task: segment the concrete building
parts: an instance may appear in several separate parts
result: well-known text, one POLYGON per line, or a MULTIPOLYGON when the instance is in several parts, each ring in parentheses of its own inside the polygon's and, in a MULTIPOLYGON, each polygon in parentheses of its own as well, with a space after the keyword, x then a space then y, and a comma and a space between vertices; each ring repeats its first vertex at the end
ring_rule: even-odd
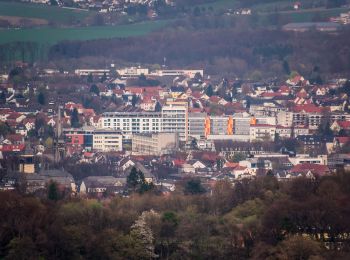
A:
POLYGON ((123 136, 121 132, 117 132, 112 130, 95 130, 93 136, 93 150, 98 151, 106 152, 111 151, 122 151, 122 146, 123 136))
POLYGON ((162 131, 162 113, 158 112, 105 112, 102 117, 102 127, 105 129, 112 129, 121 131, 125 136, 127 138, 131 138, 132 134, 141 133, 154 133, 162 131))
POLYGON ((164 154, 168 154, 178 149, 178 133, 150 133, 148 134, 133 134, 132 141, 132 152, 136 154, 147 155, 152 155, 159 156, 164 154))
POLYGON ((162 116, 162 132, 171 133, 178 133, 179 135, 180 140, 184 141, 188 140, 188 110, 187 105, 177 104, 174 104, 176 103, 165 106, 163 106, 161 114, 162 116))
POLYGON ((103 76, 105 73, 108 77, 110 71, 107 69, 76 69, 74 73, 79 76, 88 76, 90 74, 94 76, 103 76))
POLYGON ((118 74, 119 74, 122 79, 133 78, 137 78, 142 75, 142 74, 146 76, 149 75, 149 69, 147 68, 132 67, 128 68, 125 68, 116 70, 118 74))
POLYGON ((250 126, 250 141, 272 141, 275 139, 276 127, 277 126, 265 124, 255 124, 250 126))

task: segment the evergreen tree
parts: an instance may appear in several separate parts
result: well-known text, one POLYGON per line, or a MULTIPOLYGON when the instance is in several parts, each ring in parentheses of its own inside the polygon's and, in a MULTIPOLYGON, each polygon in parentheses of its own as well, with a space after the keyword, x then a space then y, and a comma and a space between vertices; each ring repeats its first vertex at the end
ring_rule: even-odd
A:
POLYGON ((101 83, 105 82, 107 79, 106 71, 101 78, 101 83))
POLYGON ((135 191, 136 191, 136 189, 145 183, 145 181, 144 176, 142 172, 137 170, 135 167, 133 167, 130 172, 130 173, 127 178, 127 185, 135 191))
POLYGON ((38 95, 37 99, 39 104, 44 105, 45 105, 46 102, 44 93, 42 92, 41 91, 38 95))
POLYGON ((212 94, 214 94, 212 85, 209 85, 206 90, 205 93, 206 95, 210 97, 214 95, 212 94))
POLYGON ((88 78, 87 76, 87 81, 88 83, 92 83, 93 81, 93 77, 92 73, 89 73, 88 78))
POLYGON ((157 100, 155 107, 155 112, 160 112, 162 109, 161 105, 157 100))
POLYGON ((48 187, 48 199, 53 201, 57 201, 59 198, 58 192, 57 185, 55 182, 51 182, 48 187))
POLYGON ((185 191, 184 189, 185 194, 189 195, 200 194, 205 192, 205 190, 201 183, 202 182, 198 179, 190 179, 185 185, 185 191))
POLYGON ((90 90, 91 93, 95 93, 98 97, 100 93, 99 89, 96 84, 92 84, 94 85, 91 85, 90 90))
POLYGON ((79 117, 78 112, 76 108, 74 108, 71 115, 71 126, 74 128, 79 128, 80 126, 79 117))

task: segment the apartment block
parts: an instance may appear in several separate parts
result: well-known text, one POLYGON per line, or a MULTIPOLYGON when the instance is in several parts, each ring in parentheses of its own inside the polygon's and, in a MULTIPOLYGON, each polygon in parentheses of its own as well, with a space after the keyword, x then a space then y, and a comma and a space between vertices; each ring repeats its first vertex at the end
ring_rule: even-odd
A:
POLYGON ((168 154, 174 152, 178 147, 179 139, 177 133, 151 133, 147 134, 133 134, 132 139, 132 152, 136 154, 160 156, 164 154, 168 154))

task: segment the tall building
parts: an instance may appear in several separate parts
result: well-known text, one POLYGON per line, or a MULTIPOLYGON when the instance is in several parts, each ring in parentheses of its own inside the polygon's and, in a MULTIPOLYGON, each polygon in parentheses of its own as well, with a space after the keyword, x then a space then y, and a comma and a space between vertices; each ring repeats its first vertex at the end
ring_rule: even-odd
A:
POLYGON ((165 106, 163 106, 161 114, 162 116, 162 132, 173 133, 178 133, 179 135, 180 140, 184 141, 188 140, 188 110, 187 105, 179 104, 174 104, 176 103, 165 106))
POLYGON ((162 114, 159 112, 107 112, 103 114, 102 121, 102 127, 106 129, 112 129, 122 131, 126 138, 131 138, 132 134, 141 133, 147 133, 160 132, 162 125, 162 117, 161 119, 162 114))

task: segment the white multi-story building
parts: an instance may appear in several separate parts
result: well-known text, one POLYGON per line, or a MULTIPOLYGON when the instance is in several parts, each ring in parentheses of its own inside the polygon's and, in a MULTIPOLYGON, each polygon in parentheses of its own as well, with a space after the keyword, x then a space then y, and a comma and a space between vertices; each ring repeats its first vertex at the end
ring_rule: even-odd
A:
POLYGON ((162 132, 174 133, 178 133, 179 135, 180 140, 187 140, 188 138, 188 110, 187 105, 175 104, 169 104, 171 105, 163 106, 161 114, 162 116, 162 132))
POLYGON ((294 165, 301 164, 309 163, 314 164, 327 165, 328 161, 328 156, 326 155, 320 155, 316 157, 311 157, 307 154, 301 154, 294 157, 289 158, 290 162, 294 165))
POLYGON ((118 74, 119 74, 122 79, 131 78, 136 78, 142 75, 146 75, 145 76, 149 75, 149 69, 147 68, 132 67, 128 68, 125 68, 116 70, 118 74))
POLYGON ((93 136, 93 149, 97 151, 107 152, 110 151, 122 151, 122 144, 123 136, 121 132, 117 132, 112 130, 95 130, 93 136))
POLYGON ((154 133, 162 131, 162 114, 158 112, 105 112, 102 117, 102 126, 103 128, 119 130, 124 134, 126 138, 131 138, 131 134, 142 133, 154 133))
POLYGON ((98 76, 109 75, 109 72, 111 72, 107 69, 77 69, 76 71, 75 69, 75 74, 79 76, 88 76, 90 74, 94 76, 98 76))
POLYGON ((250 141, 273 141, 275 138, 276 131, 276 127, 275 125, 261 124, 255 124, 250 126, 250 141))

